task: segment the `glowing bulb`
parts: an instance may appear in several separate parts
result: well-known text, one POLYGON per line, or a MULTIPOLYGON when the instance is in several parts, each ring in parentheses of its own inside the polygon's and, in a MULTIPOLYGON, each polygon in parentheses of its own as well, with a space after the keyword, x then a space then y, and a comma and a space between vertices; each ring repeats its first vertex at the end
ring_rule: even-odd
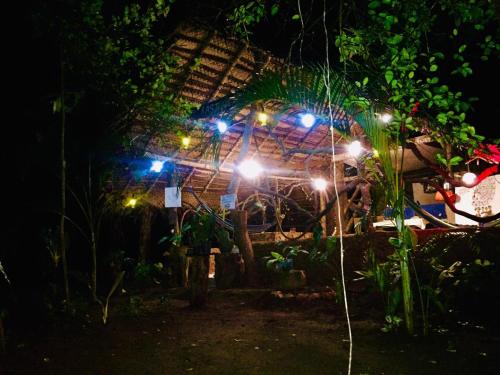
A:
POLYGON ((322 191, 324 191, 325 190, 327 186, 327 182, 325 179, 321 178, 314 178, 313 180, 312 178, 312 183, 315 190, 322 191))
POLYGON ((184 148, 188 148, 190 144, 191 139, 189 138, 191 137, 186 136, 184 137, 182 137, 181 143, 184 148))
POLYGON ((245 160, 237 167, 239 172, 246 178, 251 179, 256 177, 261 174, 263 170, 260 164, 253 160, 245 160))
POLYGON ((267 124, 268 116, 267 114, 263 112, 259 112, 257 115, 257 119, 262 125, 266 125, 267 124))
POLYGON ((164 161, 154 160, 156 161, 153 161, 151 166, 150 171, 154 172, 159 173, 162 171, 164 165, 164 161))
POLYGON ((387 124, 388 123, 392 120, 392 115, 388 113, 385 113, 380 116, 382 122, 387 124))
POLYGON ((356 157, 360 155, 363 149, 363 148, 360 142, 358 141, 353 141, 352 143, 348 145, 348 151, 351 156, 356 157))
POLYGON ((477 177, 474 173, 470 172, 466 172, 462 177, 462 182, 466 185, 473 185, 475 182, 477 177))
POLYGON ((127 201, 126 206, 133 208, 135 207, 137 203, 137 199, 135 198, 131 198, 127 201))
POLYGON ((309 113, 305 113, 305 114, 300 115, 302 124, 307 128, 309 128, 313 126, 315 124, 316 120, 315 116, 309 113))
POLYGON ((228 126, 226 122, 222 121, 217 121, 217 128, 220 134, 225 133, 228 128, 228 126))
POLYGON ((373 157, 378 158, 380 156, 378 150, 374 149, 373 150, 373 157))

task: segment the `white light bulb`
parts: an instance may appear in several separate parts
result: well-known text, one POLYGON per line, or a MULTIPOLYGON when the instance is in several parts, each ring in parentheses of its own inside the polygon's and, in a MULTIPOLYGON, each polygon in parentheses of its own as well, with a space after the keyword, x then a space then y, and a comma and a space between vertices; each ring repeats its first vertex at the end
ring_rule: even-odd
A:
POLYGON ((477 176, 473 173, 471 172, 466 172, 462 177, 462 182, 466 185, 473 185, 476 181, 477 176))
POLYGON ((323 191, 325 190, 327 186, 327 182, 325 179, 321 178, 314 178, 313 180, 312 178, 312 183, 315 190, 323 191))
POLYGON ((302 124, 307 128, 309 128, 313 126, 315 124, 316 120, 315 116, 309 113, 305 113, 300 116, 302 124))
POLYGON ((388 113, 383 113, 385 114, 382 114, 380 118, 381 118, 381 121, 387 124, 388 123, 392 120, 392 115, 388 113))
POLYGON ((225 133, 228 128, 228 126, 226 122, 222 121, 217 121, 217 128, 220 134, 225 133))
POLYGON ((356 157, 360 155, 363 149, 363 148, 360 142, 358 141, 353 141, 352 143, 348 145, 348 151, 351 156, 356 157))
POLYGON ((154 160, 156 161, 153 161, 151 166, 150 171, 158 173, 162 171, 164 165, 164 161, 154 160))
POLYGON ((237 166, 239 173, 243 175, 243 177, 250 179, 254 178, 258 176, 262 173, 263 169, 260 164, 253 160, 246 160, 237 166))

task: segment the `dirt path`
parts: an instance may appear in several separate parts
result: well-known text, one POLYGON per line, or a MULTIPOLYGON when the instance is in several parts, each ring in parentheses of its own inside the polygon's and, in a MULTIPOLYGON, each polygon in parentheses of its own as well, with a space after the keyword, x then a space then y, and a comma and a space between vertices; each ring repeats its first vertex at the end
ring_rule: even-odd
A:
MULTIPOLYGON (((3 371, 7 374, 346 374, 348 346, 345 325, 338 307, 327 301, 311 306, 276 306, 261 298, 257 292, 218 292, 211 297, 210 307, 203 311, 192 311, 183 300, 171 299, 167 306, 154 308, 137 318, 115 316, 107 327, 93 326, 71 333, 59 334, 22 346, 5 358, 3 371)), ((353 323, 355 344, 353 374, 498 374, 495 358, 500 355, 499 342, 480 329, 468 328, 454 333, 436 334, 429 338, 407 338, 403 335, 380 333, 378 322, 374 322, 359 314, 353 323)))

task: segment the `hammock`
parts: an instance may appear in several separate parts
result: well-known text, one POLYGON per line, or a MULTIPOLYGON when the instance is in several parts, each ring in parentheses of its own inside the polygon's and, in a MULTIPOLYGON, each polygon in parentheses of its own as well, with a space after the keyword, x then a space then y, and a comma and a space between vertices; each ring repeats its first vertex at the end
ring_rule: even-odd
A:
MULTIPOLYGON (((190 188, 185 189, 194 196, 198 203, 200 208, 214 217, 217 223, 223 227, 231 231, 234 231, 234 225, 230 222, 226 220, 219 215, 204 201, 190 188)), ((247 227, 249 232, 256 233, 264 232, 274 226, 276 222, 266 224, 258 225, 248 225, 247 227)))
POLYGON ((424 209, 419 205, 407 196, 405 196, 405 200, 408 205, 421 217, 425 219, 431 223, 439 227, 446 228, 460 228, 456 226, 442 220, 433 215, 424 209))

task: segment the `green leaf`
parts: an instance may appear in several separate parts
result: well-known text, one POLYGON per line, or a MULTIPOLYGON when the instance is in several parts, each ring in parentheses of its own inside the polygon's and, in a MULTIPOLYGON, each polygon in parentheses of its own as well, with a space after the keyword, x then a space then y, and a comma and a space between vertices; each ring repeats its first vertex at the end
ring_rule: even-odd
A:
POLYGON ((463 159, 463 158, 459 156, 455 156, 451 158, 449 162, 449 165, 454 166, 458 165, 463 159))
POLYGON ((273 4, 271 8, 271 15, 274 16, 278 13, 279 9, 279 5, 277 4, 273 4))
POLYGON ((369 79, 370 78, 366 77, 363 79, 363 86, 366 86, 367 82, 368 84, 369 79))
POLYGON ((296 14, 292 16, 292 20, 299 20, 300 19, 300 15, 298 14, 296 14))
POLYGON ((432 66, 431 64, 430 71, 433 72, 437 71, 438 67, 436 64, 433 64, 432 66))
POLYGON ((393 80, 394 74, 391 70, 389 70, 385 72, 385 78, 387 83, 389 83, 393 80))
POLYGON ((380 1, 376 0, 375 1, 371 1, 368 5, 368 8, 371 9, 375 9, 380 6, 380 1))

